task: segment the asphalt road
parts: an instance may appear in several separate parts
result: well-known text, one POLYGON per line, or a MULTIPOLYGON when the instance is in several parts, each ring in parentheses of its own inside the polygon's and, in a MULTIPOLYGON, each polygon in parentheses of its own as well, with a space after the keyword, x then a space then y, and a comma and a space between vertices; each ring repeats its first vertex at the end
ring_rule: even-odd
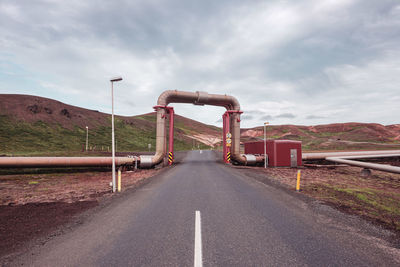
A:
POLYGON ((195 212, 199 211, 201 229, 200 256, 203 266, 397 266, 398 250, 390 247, 385 241, 368 235, 354 223, 357 219, 351 217, 347 219, 340 213, 322 205, 305 202, 300 198, 274 187, 262 184, 231 167, 218 163, 215 154, 210 151, 191 151, 182 163, 167 171, 138 190, 119 199, 99 211, 74 230, 53 239, 13 262, 13 265, 44 266, 194 266, 194 253, 199 257, 199 246, 195 251, 195 212))

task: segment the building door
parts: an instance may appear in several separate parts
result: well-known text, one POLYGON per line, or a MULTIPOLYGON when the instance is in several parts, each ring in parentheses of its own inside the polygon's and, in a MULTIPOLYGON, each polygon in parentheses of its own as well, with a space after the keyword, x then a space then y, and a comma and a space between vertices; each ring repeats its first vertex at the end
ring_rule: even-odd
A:
POLYGON ((291 149, 290 152, 291 163, 291 167, 297 167, 297 149, 291 149))

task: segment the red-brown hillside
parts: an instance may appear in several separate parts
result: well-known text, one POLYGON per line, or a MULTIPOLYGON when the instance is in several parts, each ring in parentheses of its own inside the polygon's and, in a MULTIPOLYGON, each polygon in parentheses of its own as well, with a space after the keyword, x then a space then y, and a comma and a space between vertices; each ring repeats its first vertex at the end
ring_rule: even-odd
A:
MULTIPOLYGON (((51 99, 36 96, 9 94, 2 94, 0 98, 0 122, 3 126, 0 130, 0 153, 28 152, 32 153, 36 151, 63 151, 67 149, 74 151, 82 147, 86 137, 86 126, 89 126, 89 139, 93 146, 104 148, 110 146, 111 120, 111 115, 94 110, 90 110, 70 105, 51 99)), ((142 150, 147 149, 149 143, 154 150, 155 144, 155 112, 147 114, 135 116, 116 116, 116 136, 120 149, 127 151, 142 150)), ((190 149, 194 145, 202 147, 218 143, 219 128, 201 123, 181 116, 176 115, 175 128, 176 149, 190 149)))
MULTIPOLYGON (((267 137, 279 139, 293 139, 303 141, 303 146, 307 149, 377 149, 400 148, 400 124, 390 125, 386 126, 375 123, 358 123, 353 122, 349 123, 338 123, 322 125, 312 126, 282 125, 273 125, 267 127, 267 137)), ((249 129, 242 129, 241 134, 243 141, 258 140, 263 139, 263 127, 256 127, 249 129)))
MULTIPOLYGON (((288 139, 301 140, 305 149, 348 149, 399 148, 400 136, 400 124, 396 124, 387 126, 374 123, 339 123, 311 126, 285 125, 268 126, 267 131, 268 138, 288 139)), ((70 105, 51 99, 36 96, 7 94, 2 94, 0 98, 0 115, 6 116, 14 121, 18 121, 33 124, 40 122, 50 125, 56 125, 74 132, 75 128, 84 129, 86 125, 91 129, 99 129, 110 126, 110 115, 94 110, 90 110, 70 105)), ((177 115, 175 125, 177 138, 182 141, 183 147, 193 145, 193 139, 208 145, 213 145, 221 142, 221 128, 205 124, 177 115)), ((155 115, 153 111, 152 113, 130 117, 118 116, 119 121, 129 126, 142 137, 142 144, 137 144, 132 146, 146 147, 148 142, 154 142, 151 139, 155 133, 155 115)), ((259 140, 263 138, 263 127, 255 127, 250 129, 241 129, 241 142, 259 140)), ((99 132, 97 136, 104 136, 104 140, 108 140, 103 128, 104 132, 99 132)), ((129 128, 124 135, 129 136, 129 128)), ((3 136, 3 140, 7 140, 8 136, 3 136)), ((35 135, 40 136, 41 132, 35 135)))
MULTIPOLYGON (((100 112, 96 110, 90 110, 70 105, 54 100, 47 98, 27 95, 7 94, 0 94, 0 115, 5 115, 12 116, 13 119, 31 123, 41 121, 48 123, 58 124, 65 128, 70 129, 75 126, 82 127, 89 126, 90 128, 100 126, 108 123, 111 115, 106 113, 100 112)), ((188 132, 198 133, 217 134, 219 130, 218 127, 207 125, 191 119, 186 118, 176 114, 176 127, 181 128, 188 132)), ((140 128, 152 125, 151 121, 155 121, 155 112, 151 112, 143 115, 135 116, 116 116, 128 123, 133 123, 140 128)))
POLYGON ((105 123, 106 114, 97 111, 81 108, 50 99, 36 96, 25 95, 3 94, 0 97, 0 114, 12 116, 14 119, 30 123, 38 121, 42 121, 48 123, 52 123, 59 124, 68 129, 76 125, 81 127, 90 126, 97 126, 105 123))

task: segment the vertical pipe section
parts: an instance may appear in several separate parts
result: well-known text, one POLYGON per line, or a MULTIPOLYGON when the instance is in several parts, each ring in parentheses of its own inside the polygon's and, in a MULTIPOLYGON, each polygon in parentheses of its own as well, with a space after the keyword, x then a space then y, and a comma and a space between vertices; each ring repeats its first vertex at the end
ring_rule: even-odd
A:
POLYGON ((152 160, 153 163, 161 161, 165 154, 165 137, 166 133, 165 124, 165 117, 166 113, 165 109, 161 108, 157 109, 157 116, 156 137, 156 153, 152 160))
POLYGON ((240 154, 240 113, 238 109, 237 112, 231 113, 232 122, 231 125, 232 131, 231 129, 232 139, 232 158, 236 161, 242 164, 246 164, 247 162, 246 158, 240 154))

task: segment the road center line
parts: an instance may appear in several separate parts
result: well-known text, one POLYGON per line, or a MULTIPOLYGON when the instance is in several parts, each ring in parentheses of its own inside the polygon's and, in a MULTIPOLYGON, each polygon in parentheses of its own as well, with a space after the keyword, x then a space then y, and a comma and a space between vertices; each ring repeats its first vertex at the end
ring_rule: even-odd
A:
POLYGON ((203 266, 202 259, 202 246, 201 227, 201 218, 200 211, 195 211, 195 237, 194 256, 194 267, 201 267, 203 266))

